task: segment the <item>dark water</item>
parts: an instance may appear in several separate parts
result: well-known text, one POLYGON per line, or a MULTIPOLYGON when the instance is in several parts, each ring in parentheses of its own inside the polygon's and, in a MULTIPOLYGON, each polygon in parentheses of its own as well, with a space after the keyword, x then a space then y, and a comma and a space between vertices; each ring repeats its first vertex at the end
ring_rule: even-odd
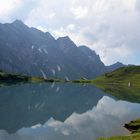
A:
POLYGON ((115 135, 121 135, 129 133, 124 127, 123 129, 123 124, 127 122, 136 118, 140 117, 140 104, 136 103, 132 103, 124 101, 118 100, 92 85, 69 84, 51 83, 46 83, 42 84, 30 84, 16 85, 4 87, 0 87, 0 140, 94 140, 99 137, 103 137, 115 135))

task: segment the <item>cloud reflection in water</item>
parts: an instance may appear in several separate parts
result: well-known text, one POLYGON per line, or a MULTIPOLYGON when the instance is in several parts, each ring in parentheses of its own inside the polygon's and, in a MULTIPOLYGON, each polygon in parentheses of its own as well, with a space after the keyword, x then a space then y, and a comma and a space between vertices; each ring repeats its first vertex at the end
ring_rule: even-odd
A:
POLYGON ((0 133, 0 140, 86 140, 93 140, 99 137, 103 137, 115 135, 120 135, 127 134, 128 132, 124 127, 123 129, 123 124, 127 122, 136 118, 140 117, 140 104, 131 103, 123 101, 116 101, 110 97, 104 96, 98 103, 96 107, 93 107, 93 109, 81 114, 74 113, 63 122, 58 121, 51 118, 43 125, 38 124, 29 128, 23 128, 19 130, 14 134, 9 134, 5 131, 1 130, 0 133))

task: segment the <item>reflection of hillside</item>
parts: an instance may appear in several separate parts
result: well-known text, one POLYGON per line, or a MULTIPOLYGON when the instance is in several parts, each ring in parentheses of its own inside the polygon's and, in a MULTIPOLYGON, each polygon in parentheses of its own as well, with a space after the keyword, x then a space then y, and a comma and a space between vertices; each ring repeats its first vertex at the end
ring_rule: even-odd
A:
POLYGON ((12 133, 16 131, 16 130, 25 126, 25 127, 29 127, 36 124, 45 122, 51 117, 58 120, 63 121, 73 113, 73 112, 82 113, 90 109, 97 104, 97 102, 101 99, 104 94, 105 93, 91 85, 81 86, 83 85, 73 84, 57 84, 45 83, 43 84, 25 84, 18 86, 18 85, 0 88, 0 129, 4 129, 12 133))
POLYGON ((111 85, 107 84, 101 84, 97 86, 99 87, 105 91, 107 93, 117 98, 118 99, 125 100, 127 101, 140 103, 140 87, 138 86, 126 87, 128 86, 121 86, 110 84, 111 85))

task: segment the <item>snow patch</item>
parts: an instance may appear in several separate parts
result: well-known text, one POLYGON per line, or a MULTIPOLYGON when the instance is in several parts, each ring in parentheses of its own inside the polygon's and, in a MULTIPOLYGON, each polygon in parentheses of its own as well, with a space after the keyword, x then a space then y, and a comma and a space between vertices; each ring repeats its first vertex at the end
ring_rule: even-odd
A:
POLYGON ((56 73, 56 71, 54 69, 51 69, 51 70, 53 74, 54 77, 56 73))
POLYGON ((38 48, 38 50, 41 54, 42 52, 41 48, 38 48))
POLYGON ((35 108, 38 108, 39 104, 37 104, 36 103, 35 108))
POLYGON ((41 72, 44 79, 47 79, 47 77, 45 73, 41 68, 40 71, 41 72))
POLYGON ((34 49, 34 45, 32 45, 31 48, 34 49))
POLYGON ((30 112, 31 107, 29 104, 28 109, 30 112))
POLYGON ((60 65, 57 65, 57 70, 60 71, 61 71, 61 69, 60 65))
POLYGON ((69 80, 69 79, 66 75, 65 78, 68 82, 69 80))
POLYGON ((56 92, 59 92, 60 88, 59 85, 56 89, 56 92))
POLYGON ((54 88, 55 84, 55 83, 54 81, 51 85, 51 88, 54 88))
POLYGON ((45 49, 42 50, 48 55, 48 51, 45 49))

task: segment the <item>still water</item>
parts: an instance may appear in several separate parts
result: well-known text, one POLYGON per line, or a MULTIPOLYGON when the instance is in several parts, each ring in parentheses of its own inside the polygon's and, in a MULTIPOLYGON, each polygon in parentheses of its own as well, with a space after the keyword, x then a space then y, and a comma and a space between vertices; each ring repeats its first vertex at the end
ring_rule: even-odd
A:
POLYGON ((119 135, 124 135, 130 133, 122 126, 126 123, 132 120, 140 117, 140 104, 120 100, 108 94, 97 88, 92 85, 69 84, 51 83, 45 83, 41 84, 30 84, 14 85, 0 88, 0 140, 95 140, 100 137, 105 137, 119 135))

